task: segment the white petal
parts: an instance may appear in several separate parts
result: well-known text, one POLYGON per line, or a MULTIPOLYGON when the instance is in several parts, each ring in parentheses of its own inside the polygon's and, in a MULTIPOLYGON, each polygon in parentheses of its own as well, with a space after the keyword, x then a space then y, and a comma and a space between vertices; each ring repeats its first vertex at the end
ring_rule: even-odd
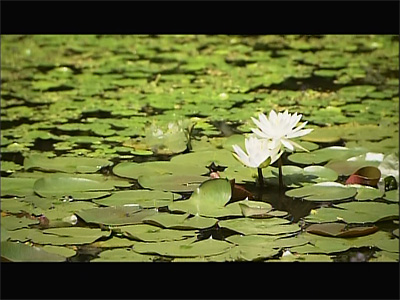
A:
POLYGON ((289 138, 293 138, 303 136, 308 134, 312 131, 314 130, 312 129, 304 129, 306 130, 301 130, 297 132, 293 132, 287 135, 286 137, 289 138))
POLYGON ((294 145, 293 147, 292 142, 286 139, 281 139, 281 143, 287 148, 292 151, 294 150, 294 145))
POLYGON ((252 132, 254 133, 261 138, 267 138, 265 139, 271 138, 271 136, 263 132, 258 129, 251 128, 252 132))
POLYGON ((237 156, 236 157, 239 161, 245 165, 249 166, 249 158, 243 150, 237 145, 232 145, 233 148, 236 153, 237 156))

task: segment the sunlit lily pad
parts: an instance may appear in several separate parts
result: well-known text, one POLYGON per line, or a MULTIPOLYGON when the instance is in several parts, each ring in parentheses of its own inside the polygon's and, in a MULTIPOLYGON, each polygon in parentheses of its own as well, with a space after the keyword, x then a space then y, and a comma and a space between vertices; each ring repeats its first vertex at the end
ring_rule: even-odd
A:
POLYGON ((331 183, 326 182, 290 190, 285 193, 288 197, 302 198, 309 201, 331 201, 347 199, 355 196, 357 192, 356 188, 350 187, 345 186, 338 183, 331 183))
POLYGON ((143 219, 143 222, 172 229, 203 229, 208 228, 213 226, 217 223, 218 219, 208 218, 202 217, 197 215, 189 218, 189 214, 182 214, 159 213, 152 216, 143 219))
POLYGON ((388 201, 395 202, 399 202, 399 190, 393 190, 391 191, 387 191, 383 197, 383 199, 387 200, 388 201))
POLYGON ((90 261, 95 262, 152 262, 155 258, 156 260, 157 256, 140 254, 129 249, 123 248, 125 249, 115 249, 102 251, 99 255, 99 257, 92 260, 90 261))
POLYGON ((84 199, 90 199, 97 198, 109 195, 109 192, 103 192, 114 189, 114 184, 111 182, 94 180, 80 177, 76 177, 65 175, 57 174, 59 175, 47 176, 37 180, 34 185, 34 189, 36 193, 43 197, 60 197, 70 195, 74 198, 79 200, 84 199))
POLYGON ((306 231, 308 232, 325 236, 342 237, 353 237, 366 235, 371 234, 377 231, 378 227, 374 226, 364 227, 353 227, 347 228, 346 224, 340 223, 325 223, 321 224, 313 224, 307 227, 306 231))
POLYGON ((185 257, 208 256, 215 255, 223 253, 229 250, 233 246, 226 242, 212 239, 208 239, 200 241, 196 241, 193 239, 188 239, 183 241, 148 243, 139 243, 134 246, 133 250, 138 253, 157 254, 165 256, 181 257, 185 257))
POLYGON ((21 243, 2 241, 1 244, 1 256, 6 259, 10 261, 17 262, 61 262, 66 260, 66 257, 53 253, 48 252, 41 248, 27 245, 21 243))
POLYGON ((239 233, 247 235, 256 234, 277 235, 287 233, 291 233, 295 232, 300 231, 300 227, 296 224, 290 224, 289 225, 290 221, 283 219, 278 218, 274 218, 264 219, 242 218, 233 219, 220 221, 218 226, 230 229, 239 233))
POLYGON ((208 179, 207 177, 194 175, 184 175, 164 174, 159 176, 151 175, 143 175, 139 177, 138 182, 143 188, 147 188, 155 190, 167 191, 174 192, 189 192, 193 191, 203 182, 208 179))
POLYGON ((1 178, 1 196, 15 196, 22 197, 24 196, 33 195, 33 187, 36 180, 37 179, 31 178, 16 178, 5 177, 1 178))
POLYGON ((399 215, 399 212, 397 204, 389 204, 377 202, 350 202, 336 205, 339 208, 325 207, 317 209, 315 213, 306 217, 305 220, 312 223, 320 223, 342 221, 349 223, 374 223, 380 220, 386 219, 395 218, 399 215))
POLYGON ((34 219, 33 220, 28 218, 23 217, 21 218, 16 217, 16 216, 11 215, 9 216, 2 216, 1 219, 1 227, 6 229, 10 231, 13 230, 21 228, 27 228, 30 226, 28 225, 38 224, 39 222, 38 220, 34 219))
POLYGON ((137 206, 120 206, 116 207, 105 207, 82 210, 76 213, 78 216, 88 223, 93 223, 107 225, 120 225, 137 224, 141 223, 144 218, 152 215, 156 213, 156 211, 151 209, 141 209, 137 206))
POLYGON ((100 229, 95 228, 71 227, 66 227, 64 228, 54 228, 48 229, 41 231, 33 231, 30 233, 28 233, 28 238, 35 243, 41 244, 62 245, 67 245, 88 244, 93 242, 100 238, 104 237, 108 237, 111 233, 111 231, 103 231, 100 229))
POLYGON ((113 162, 103 159, 88 158, 82 157, 83 158, 73 157, 67 157, 47 158, 43 156, 39 155, 32 155, 24 160, 24 166, 25 170, 34 169, 56 172, 56 171, 70 173, 92 173, 96 172, 102 168, 102 167, 111 166, 113 162))
POLYGON ((196 231, 192 230, 182 230, 164 229, 157 226, 146 224, 139 224, 135 225, 130 225, 117 228, 126 236, 132 239, 147 242, 173 241, 185 239, 196 236, 196 231))
POLYGON ((101 205, 110 206, 115 206, 132 205, 136 204, 144 208, 149 208, 166 206, 181 197, 180 195, 168 192, 159 191, 141 190, 131 190, 127 191, 120 191, 114 192, 111 196, 100 199, 93 200, 94 202, 101 205))

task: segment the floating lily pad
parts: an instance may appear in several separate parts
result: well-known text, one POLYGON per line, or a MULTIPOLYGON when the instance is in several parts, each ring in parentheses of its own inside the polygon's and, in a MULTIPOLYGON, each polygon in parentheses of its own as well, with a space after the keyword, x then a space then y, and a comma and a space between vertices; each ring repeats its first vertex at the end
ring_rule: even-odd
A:
POLYGON ((357 191, 355 188, 342 185, 338 183, 332 182, 325 182, 309 186, 307 186, 295 189, 290 190, 285 193, 288 197, 302 198, 309 201, 334 201, 346 199, 350 198, 356 195, 357 191))
POLYGON ((17 262, 61 262, 66 260, 66 257, 54 253, 50 253, 38 247, 29 246, 21 243, 2 241, 1 244, 1 256, 6 259, 10 261, 17 262))
POLYGON ((93 200, 94 202, 101 205, 110 206, 117 206, 132 205, 136 204, 143 208, 149 208, 167 206, 175 200, 180 199, 181 195, 168 192, 161 191, 139 190, 130 190, 128 191, 120 191, 114 192, 111 196, 100 199, 93 200))
POLYGON ((198 188, 200 184, 208 179, 207 177, 194 175, 184 175, 164 174, 156 176, 152 175, 143 175, 139 177, 138 182, 143 188, 147 188, 155 190, 167 191, 174 192, 189 192, 193 191, 198 188))
POLYGON ((203 229, 208 228, 213 226, 217 223, 218 219, 208 218, 202 217, 197 215, 189 218, 189 214, 178 215, 178 214, 163 213, 159 213, 144 219, 143 218, 143 222, 172 229, 203 229))
POLYGON ((33 195, 33 187, 36 180, 37 179, 31 178, 16 178, 5 177, 1 178, 1 196, 15 196, 22 197, 24 196, 33 195))
POLYGON ((67 245, 88 244, 93 242, 100 238, 104 237, 108 237, 111 233, 110 231, 103 231, 100 229, 95 228, 71 227, 67 227, 63 228, 54 228, 48 229, 41 231, 33 231, 30 233, 28 233, 28 238, 35 243, 44 245, 48 244, 55 245, 67 245))
POLYGON ((93 173, 99 171, 102 167, 111 166, 113 162, 103 159, 99 159, 83 157, 82 158, 76 157, 66 157, 48 158, 41 155, 31 155, 24 160, 24 166, 25 170, 33 169, 37 169, 47 171, 55 172, 78 173, 93 173))
POLYGON ((124 235, 132 239, 147 242, 173 241, 185 239, 196 236, 196 231, 192 230, 180 230, 164 229, 157 226, 146 224, 138 224, 136 225, 124 226, 119 228, 124 235))
POLYGON ((308 232, 325 236, 342 237, 354 237, 366 235, 371 234, 377 231, 379 227, 373 226, 353 227, 347 228, 346 224, 340 223, 324 223, 322 224, 313 224, 307 227, 306 231, 308 232))
POLYGON ((230 199, 232 194, 231 186, 228 180, 222 179, 212 179, 204 182, 198 187, 196 188, 191 197, 187 200, 177 201, 169 205, 169 210, 178 210, 188 212, 195 215, 199 214, 204 215, 212 214, 214 210, 223 209, 230 199))
POLYGON ((277 235, 287 233, 291 233, 295 232, 300 231, 300 227, 296 224, 289 224, 290 222, 288 220, 277 218, 262 219, 242 218, 234 219, 220 221, 218 226, 230 229, 239 233, 247 235, 256 234, 277 235))
POLYGON ((53 253, 67 258, 70 257, 74 256, 76 253, 76 251, 70 248, 57 246, 49 245, 45 245, 42 249, 49 253, 53 253))
POLYGON ((365 153, 367 151, 363 149, 352 149, 344 147, 334 146, 316 150, 311 152, 303 153, 296 153, 289 155, 288 159, 293 162, 303 164, 318 164, 326 162, 333 159, 344 159, 365 153))
POLYGON ((374 223, 381 220, 395 218, 399 215, 399 212, 397 204, 389 204, 377 202, 350 202, 336 205, 339 208, 328 207, 320 208, 316 210, 315 214, 312 214, 306 217, 305 220, 312 223, 320 223, 342 221, 349 223, 374 223))
POLYGON ((21 218, 15 217, 17 216, 9 215, 11 216, 7 216, 1 217, 1 227, 6 229, 10 231, 13 230, 21 228, 27 228, 30 226, 28 225, 38 224, 39 222, 38 220, 34 219, 33 220, 28 218, 23 217, 21 218))
POLYGON ((383 199, 387 200, 388 201, 395 202, 399 202, 399 190, 393 190, 391 191, 387 191, 383 197, 383 199))
POLYGON ((36 193, 43 197, 60 197, 70 195, 74 198, 79 200, 84 199, 90 199, 97 198, 109 195, 109 192, 103 192, 114 189, 114 184, 110 181, 111 182, 104 181, 100 181, 79 177, 57 174, 59 175, 48 176, 41 178, 36 181, 34 185, 34 189, 36 193))
POLYGON ((157 256, 140 254, 136 252, 132 251, 132 249, 113 249, 111 250, 107 250, 100 253, 98 258, 91 260, 93 262, 151 262, 157 258, 157 256))
POLYGON ((93 223, 107 225, 120 225, 137 224, 141 223, 144 218, 152 215, 156 213, 156 211, 151 209, 143 209, 143 210, 136 206, 120 206, 116 207, 94 208, 92 209, 82 210, 76 213, 78 216, 88 223, 93 223))
POLYGON ((188 239, 181 241, 166 242, 148 243, 139 243, 134 246, 133 250, 138 253, 157 254, 165 256, 182 257, 187 257, 208 256, 220 254, 226 252, 233 246, 226 242, 212 239, 208 239, 200 241, 195 241, 195 239, 188 239))

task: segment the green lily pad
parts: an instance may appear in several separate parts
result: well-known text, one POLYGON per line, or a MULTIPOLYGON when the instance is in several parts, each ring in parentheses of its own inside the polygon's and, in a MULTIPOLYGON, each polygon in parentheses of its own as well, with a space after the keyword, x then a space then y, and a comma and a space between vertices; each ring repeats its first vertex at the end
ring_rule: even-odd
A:
POLYGON ((366 186, 357 185, 357 194, 355 197, 355 199, 359 201, 372 200, 378 199, 382 197, 384 193, 385 192, 378 189, 372 187, 366 186))
POLYGON ((399 190, 393 190, 391 191, 387 191, 383 197, 383 199, 387 200, 388 201, 395 202, 399 202, 399 190))
POLYGON ((104 196, 109 195, 109 192, 103 192, 114 189, 114 182, 100 181, 79 177, 58 174, 55 175, 44 177, 37 180, 34 185, 34 191, 38 194, 43 197, 62 197, 67 195, 71 195, 74 198, 79 200, 84 199, 88 199, 99 198, 104 196))
POLYGON ((164 229, 157 226, 146 224, 138 224, 136 225, 124 226, 119 228, 124 235, 132 239, 147 242, 173 241, 185 239, 196 236, 196 231, 192 230, 182 230, 164 229))
POLYGON ((118 176, 135 179, 137 179, 141 176, 155 176, 167 174, 178 175, 201 175, 207 173, 208 171, 205 166, 198 166, 191 164, 186 164, 176 163, 164 161, 156 161, 154 162, 136 163, 128 162, 124 162, 117 165, 113 168, 113 173, 118 176))
POLYGON ((135 241, 130 240, 126 238, 116 237, 117 236, 112 236, 111 238, 105 241, 98 241, 92 244, 93 247, 108 248, 117 248, 130 247, 134 245, 135 243, 135 241))
POLYGON ((204 182, 194 191, 191 197, 187 200, 177 201, 169 205, 169 210, 178 210, 188 212, 195 215, 205 215, 212 214, 214 210, 222 209, 227 204, 231 197, 232 191, 231 186, 228 180, 224 179, 212 179, 204 182))
POLYGON ((316 150, 311 152, 301 153, 297 153, 291 154, 288 158, 291 162, 302 164, 320 164, 328 161, 334 159, 344 159, 365 153, 367 151, 363 149, 352 149, 344 147, 334 146, 316 150))
POLYGON ((39 222, 38 220, 33 220, 25 217, 19 218, 15 216, 9 215, 11 216, 7 216, 1 217, 1 227, 6 229, 10 231, 21 228, 28 228, 30 224, 31 225, 40 223, 39 222))
POLYGON ((242 234, 247 235, 257 234, 276 235, 295 232, 300 231, 300 227, 296 224, 288 224, 291 223, 287 220, 278 218, 274 218, 264 219, 240 218, 220 221, 219 224, 220 227, 227 228, 242 234))
POLYGON ((203 229, 208 228, 213 226, 217 223, 218 219, 208 218, 202 217, 197 215, 189 218, 189 214, 178 215, 178 214, 163 213, 159 213, 152 216, 143 219, 143 222, 160 226, 171 229, 203 229))
POLYGON ((36 180, 37 179, 31 178, 18 178, 5 177, 1 178, 1 196, 14 196, 21 197, 31 195, 33 195, 33 187, 36 180))
POLYGON ((220 254, 226 252, 233 246, 226 242, 212 239, 208 239, 200 241, 196 241, 193 237, 193 239, 188 239, 181 241, 166 242, 148 243, 139 243, 134 246, 133 251, 144 254, 157 254, 165 256, 180 257, 187 257, 208 256, 220 254))
POLYGON ((139 177, 138 182, 143 188, 147 188, 155 190, 167 191, 174 192, 189 192, 193 191, 198 188, 200 184, 208 179, 207 177, 195 175, 180 175, 168 174, 158 175, 159 176, 151 175, 143 175, 139 177))
POLYGON ((37 247, 29 246, 21 243, 15 242, 1 241, 1 256, 6 259, 10 261, 17 262, 61 262, 66 260, 66 257, 54 253, 50 253, 41 248, 37 247))
POLYGON ((141 223, 144 218, 152 215, 156 213, 156 211, 151 209, 143 209, 143 210, 136 206, 119 206, 117 207, 94 208, 78 211, 80 212, 75 213, 86 222, 91 223, 107 225, 114 225, 112 226, 120 225, 137 224, 141 223))
POLYGON ((285 193, 287 197, 303 198, 309 201, 334 201, 346 199, 350 198, 356 195, 357 189, 352 187, 348 187, 334 182, 326 182, 308 186, 290 190, 285 193))
POLYGON ((88 244, 93 242, 103 237, 108 237, 111 233, 111 231, 103 231, 100 229, 95 228, 71 227, 65 227, 63 228, 52 228, 41 231, 31 231, 31 233, 28 233, 28 238, 35 243, 44 245, 49 244, 58 246, 59 245, 69 245, 88 244))
POLYGON ((107 250, 100 253, 98 258, 95 258, 90 261, 92 262, 151 262, 157 258, 157 256, 140 254, 136 252, 132 251, 132 249, 114 249, 110 250, 107 250))
POLYGON ((41 170, 54 172, 77 173, 93 173, 99 171, 102 167, 111 166, 113 162, 103 159, 99 159, 83 157, 64 157, 48 158, 41 155, 31 155, 24 160, 24 166, 25 170, 33 169, 37 169, 41 170))
POLYGON ((57 246, 50 245, 46 245, 41 248, 47 252, 57 254, 66 258, 74 256, 76 253, 76 251, 70 248, 57 246))
POLYGON ((325 207, 317 209, 315 213, 310 215, 305 218, 306 222, 317 223, 321 223, 341 221, 348 223, 374 223, 378 221, 398 217, 399 212, 397 204, 389 204, 377 202, 350 202, 336 205, 339 208, 325 207))
POLYGON ((159 191, 141 190, 131 190, 127 191, 120 191, 114 192, 111 196, 99 199, 92 201, 98 204, 106 206, 117 206, 132 205, 136 204, 143 208, 150 208, 166 206, 173 202, 181 197, 179 194, 175 194, 170 192, 159 191))
POLYGON ((342 237, 353 237, 362 236, 374 233, 379 229, 375 226, 370 226, 356 227, 346 228, 346 224, 340 223, 324 223, 322 224, 313 224, 307 227, 306 231, 312 233, 325 236, 342 237))

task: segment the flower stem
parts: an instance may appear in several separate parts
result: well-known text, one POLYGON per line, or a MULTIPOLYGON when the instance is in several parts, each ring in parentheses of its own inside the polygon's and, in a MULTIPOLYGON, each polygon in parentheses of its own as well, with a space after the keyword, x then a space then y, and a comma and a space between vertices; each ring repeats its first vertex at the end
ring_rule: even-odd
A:
POLYGON ((258 181, 261 189, 263 188, 264 184, 264 180, 262 170, 262 168, 257 168, 258 172, 258 181))
POLYGON ((282 165, 282 158, 281 156, 278 160, 279 174, 279 192, 282 193, 283 191, 283 182, 282 165))

